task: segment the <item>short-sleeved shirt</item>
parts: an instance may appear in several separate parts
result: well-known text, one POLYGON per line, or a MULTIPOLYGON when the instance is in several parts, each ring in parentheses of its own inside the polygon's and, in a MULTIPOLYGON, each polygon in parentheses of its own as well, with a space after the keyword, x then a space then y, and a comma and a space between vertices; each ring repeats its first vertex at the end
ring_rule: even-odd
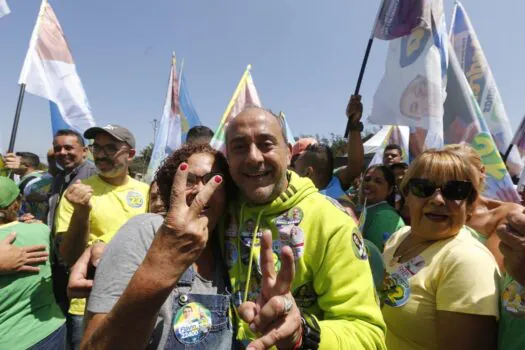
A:
MULTIPOLYGON (((64 324, 65 318, 55 300, 53 292, 50 262, 48 260, 44 263, 37 266, 41 269, 38 273, 19 272, 10 274, 0 275, 0 349, 25 349, 34 345, 51 334, 64 324)), ((16 238, 12 245, 19 247, 34 245, 45 245, 49 253, 50 233, 48 226, 41 224, 29 224, 14 222, 9 224, 0 225, 0 241, 12 232, 16 232, 16 238)))
MULTIPOLYGON (((87 310, 92 313, 109 313, 124 292, 132 277, 144 259, 153 241, 155 234, 163 222, 163 217, 156 214, 145 214, 134 217, 125 224, 105 249, 103 256, 97 268, 94 285, 89 298, 87 310)), ((172 318, 173 302, 183 290, 175 288, 160 309, 148 349, 164 349, 172 324, 172 318)), ((197 274, 191 287, 191 293, 208 294, 225 293, 225 273, 220 256, 216 256, 214 281, 207 281, 197 274)))
POLYGON ((498 350, 521 350, 525 349, 525 288, 507 274, 502 280, 501 293, 501 303, 499 329, 498 346, 498 350))
POLYGON ((399 265, 393 255, 399 245, 410 234, 410 227, 405 227, 393 235, 385 245, 384 257, 386 272, 381 300, 384 304, 382 311, 387 325, 387 346, 389 350, 437 349, 437 336, 436 325, 437 311, 444 311, 469 314, 499 317, 499 272, 496 262, 489 250, 475 239, 470 232, 463 228, 456 236, 436 242, 414 258, 399 265))
MULTIPOLYGON (((124 223, 131 218, 135 216, 146 212, 148 205, 148 185, 128 177, 128 182, 124 185, 118 186, 114 186, 103 181, 97 174, 87 179, 81 181, 82 183, 91 186, 93 190, 91 201, 92 208, 89 215, 89 235, 88 244, 90 245, 95 240, 101 240, 108 243, 124 223)), ((63 196, 58 207, 55 226, 58 235, 63 234, 67 232, 74 209, 73 205, 63 196)), ((84 299, 73 299, 71 302, 70 313, 74 315, 84 315, 85 303, 84 299)))
POLYGON ((390 237, 393 233, 405 226, 404 221, 394 208, 384 201, 373 205, 367 206, 365 221, 363 228, 363 237, 372 242, 382 253, 384 248, 384 244, 390 237))
POLYGON ((348 202, 350 201, 350 197, 343 191, 340 180, 337 176, 332 176, 331 180, 327 186, 327 187, 319 191, 320 193, 337 200, 339 201, 348 202))

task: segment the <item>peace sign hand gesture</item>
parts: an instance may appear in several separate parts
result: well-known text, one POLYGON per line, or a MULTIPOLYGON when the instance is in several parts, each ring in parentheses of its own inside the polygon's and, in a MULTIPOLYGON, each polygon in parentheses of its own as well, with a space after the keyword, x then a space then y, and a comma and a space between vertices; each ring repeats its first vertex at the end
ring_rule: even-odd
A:
POLYGON ((239 313, 244 321, 248 323, 252 331, 262 333, 262 336, 249 344, 247 349, 266 349, 274 345, 280 348, 290 349, 300 345, 302 330, 300 312, 291 293, 291 287, 295 272, 293 252, 289 246, 283 246, 281 253, 281 270, 276 274, 273 260, 272 241, 272 233, 268 230, 263 233, 260 252, 262 279, 261 292, 256 302, 245 302, 240 306, 239 313))
POLYGON ((221 176, 217 175, 202 188, 192 202, 188 206, 186 195, 186 186, 188 174, 188 164, 182 163, 175 174, 170 197, 170 205, 163 224, 157 233, 152 246, 156 254, 148 254, 147 259, 154 260, 161 265, 173 276, 180 276, 200 255, 208 242, 208 218, 201 213, 214 193, 220 186, 223 180, 221 176))

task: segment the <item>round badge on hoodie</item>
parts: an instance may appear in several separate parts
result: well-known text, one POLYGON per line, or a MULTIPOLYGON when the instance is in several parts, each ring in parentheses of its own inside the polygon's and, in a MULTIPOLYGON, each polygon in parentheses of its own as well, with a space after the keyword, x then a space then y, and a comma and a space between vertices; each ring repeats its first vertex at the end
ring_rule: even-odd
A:
MULTIPOLYGON (((255 225, 256 227, 255 221, 252 219, 248 219, 243 225, 241 231, 240 237, 242 244, 246 247, 250 247, 251 249, 252 244, 252 240, 254 235, 255 225)), ((256 234, 255 233, 255 238, 254 247, 259 247, 260 245, 260 238, 262 237, 262 233, 264 229, 264 228, 259 227, 259 228, 256 234)))
POLYGON ((280 225, 299 225, 300 223, 303 219, 304 215, 302 209, 298 207, 293 207, 293 208, 289 210, 285 213, 283 215, 279 216, 275 219, 275 224, 279 226, 280 225))
POLYGON ((352 235, 352 248, 357 258, 363 260, 367 260, 368 258, 366 247, 363 240, 362 239, 358 234, 354 232, 352 235))

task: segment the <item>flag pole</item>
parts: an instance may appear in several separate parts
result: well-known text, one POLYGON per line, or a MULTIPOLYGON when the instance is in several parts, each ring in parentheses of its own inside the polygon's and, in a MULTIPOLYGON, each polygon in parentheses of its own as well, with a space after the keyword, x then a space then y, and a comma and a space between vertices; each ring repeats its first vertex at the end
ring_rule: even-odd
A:
POLYGON ((503 161, 505 164, 509 156, 514 145, 512 142, 508 147, 504 155, 503 156, 503 161))
POLYGON ((12 128, 10 140, 7 152, 11 154, 14 150, 14 147, 16 139, 16 136, 20 118, 25 92, 25 84, 21 84, 20 89, 14 120, 12 128))
POLYGON ((34 51, 36 45, 36 41, 38 37, 38 33, 42 18, 44 14, 47 3, 47 0, 43 0, 41 4, 39 12, 35 26, 30 41, 29 49, 25 59, 19 81, 20 86, 20 90, 11 133, 10 140, 8 148, 8 153, 12 153, 14 149, 19 122, 25 93, 26 82, 27 76, 27 72, 31 57, 34 51))
MULTIPOLYGON (((369 56, 373 42, 374 38, 375 30, 380 13, 383 6, 384 0, 380 4, 374 21, 370 35, 365 52, 359 74, 354 94, 355 97, 359 94, 360 88, 366 67, 369 56)), ((348 119, 346 128, 344 138, 348 137, 350 130, 350 120, 348 119)))

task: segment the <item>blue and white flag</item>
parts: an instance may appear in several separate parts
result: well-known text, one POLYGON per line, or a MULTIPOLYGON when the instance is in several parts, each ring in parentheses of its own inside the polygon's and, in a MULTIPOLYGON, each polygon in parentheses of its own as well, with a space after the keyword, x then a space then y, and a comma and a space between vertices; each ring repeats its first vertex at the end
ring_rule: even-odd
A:
MULTIPOLYGON (((513 136, 510 124, 500 95, 495 80, 476 34, 468 16, 462 4, 457 1, 454 8, 450 33, 450 39, 461 68, 465 75, 483 115, 487 125, 499 151, 504 155, 511 143, 513 136)), ((523 163, 517 150, 513 148, 507 160, 507 164, 512 175, 520 175, 523 168, 523 163)))
POLYGON ((520 199, 515 189, 509 174, 492 137, 479 106, 452 48, 449 53, 449 65, 447 83, 447 98, 445 102, 445 130, 444 135, 446 144, 455 144, 466 143, 470 145, 478 152, 485 167, 486 175, 486 188, 484 193, 487 197, 504 201, 520 203, 520 199))
POLYGON ((52 7, 44 0, 33 32, 29 47, 19 79, 19 84, 25 84, 25 91, 44 98, 50 101, 51 121, 53 134, 60 129, 74 129, 82 134, 87 129, 95 125, 90 106, 80 79, 77 73, 75 64, 64 34, 52 7))
POLYGON ((201 124, 190 98, 185 80, 181 69, 180 77, 177 76, 175 55, 173 55, 167 94, 161 119, 155 140, 151 158, 145 178, 146 182, 151 182, 154 178, 156 172, 163 160, 176 150, 181 147, 182 143, 186 141, 186 136, 189 129, 194 126, 201 124))
POLYGON ((418 27, 412 31, 409 35, 390 41, 386 64, 385 73, 374 96, 372 110, 369 120, 372 124, 385 125, 403 125, 425 130, 426 139, 421 141, 428 147, 441 147, 443 143, 442 129, 443 115, 443 103, 446 97, 445 87, 446 81, 448 41, 442 1, 432 1, 432 25, 430 29, 418 27))
POLYGON ((1 18, 7 15, 11 12, 6 0, 0 0, 0 18, 1 18))

